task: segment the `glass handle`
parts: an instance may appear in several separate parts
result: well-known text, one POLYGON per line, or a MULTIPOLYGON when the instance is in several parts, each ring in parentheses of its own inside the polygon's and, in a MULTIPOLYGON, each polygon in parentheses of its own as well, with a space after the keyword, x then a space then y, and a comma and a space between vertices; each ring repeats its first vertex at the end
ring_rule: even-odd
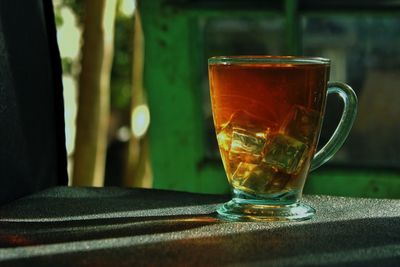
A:
POLYGON ((315 155, 311 163, 310 171, 315 170, 326 162, 341 148, 347 137, 351 129, 357 113, 357 97, 355 93, 349 85, 343 83, 337 82, 328 82, 328 95, 332 93, 336 93, 340 96, 343 101, 344 105, 344 109, 339 123, 335 131, 332 136, 322 149, 320 149, 315 155))

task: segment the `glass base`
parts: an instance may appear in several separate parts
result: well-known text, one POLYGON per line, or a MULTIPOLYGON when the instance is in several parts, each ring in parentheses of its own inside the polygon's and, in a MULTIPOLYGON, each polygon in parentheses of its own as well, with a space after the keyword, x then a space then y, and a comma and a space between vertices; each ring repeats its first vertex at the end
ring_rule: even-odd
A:
POLYGON ((248 199, 241 199, 233 198, 232 200, 218 207, 217 212, 219 214, 219 218, 230 221, 301 221, 311 219, 316 211, 310 206, 306 204, 298 202, 288 204, 284 203, 277 203, 266 201, 259 201, 261 200, 252 201, 248 199))

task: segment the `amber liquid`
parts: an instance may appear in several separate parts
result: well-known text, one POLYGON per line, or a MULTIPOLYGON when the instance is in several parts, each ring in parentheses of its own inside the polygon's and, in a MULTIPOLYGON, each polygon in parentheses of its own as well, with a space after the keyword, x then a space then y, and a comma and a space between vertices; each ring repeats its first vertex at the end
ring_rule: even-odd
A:
POLYGON ((220 64, 209 64, 210 88, 214 122, 221 155, 229 181, 233 187, 247 193, 261 195, 273 195, 278 196, 290 193, 300 196, 310 165, 311 159, 315 152, 319 136, 326 99, 326 89, 329 72, 329 66, 325 64, 260 64, 241 64, 237 63, 228 65, 220 64))

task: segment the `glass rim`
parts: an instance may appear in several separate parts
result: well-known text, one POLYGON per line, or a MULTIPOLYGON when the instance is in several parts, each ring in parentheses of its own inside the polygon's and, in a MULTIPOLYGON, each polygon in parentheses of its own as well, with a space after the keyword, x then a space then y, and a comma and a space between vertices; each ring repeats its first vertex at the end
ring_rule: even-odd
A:
POLYGON ((223 65, 242 64, 295 64, 299 65, 304 64, 309 64, 316 65, 314 64, 323 65, 329 65, 331 61, 329 59, 321 57, 296 56, 283 56, 261 55, 245 55, 241 56, 215 56, 208 59, 208 65, 214 65, 221 64, 223 65))

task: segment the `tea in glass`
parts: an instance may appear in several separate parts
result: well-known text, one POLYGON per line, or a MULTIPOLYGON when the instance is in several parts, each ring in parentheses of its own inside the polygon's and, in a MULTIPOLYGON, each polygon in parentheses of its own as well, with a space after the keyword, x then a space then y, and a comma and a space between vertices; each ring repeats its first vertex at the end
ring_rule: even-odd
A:
MULTIPOLYGON (((235 205, 247 204, 262 205, 272 204, 281 205, 290 205, 298 202, 315 153, 322 124, 326 101, 330 65, 328 60, 316 58, 270 57, 218 57, 209 59, 209 69, 210 91, 215 129, 219 148, 223 163, 229 182, 233 188, 235 205)), ((261 212, 266 216, 265 209, 261 212)))

